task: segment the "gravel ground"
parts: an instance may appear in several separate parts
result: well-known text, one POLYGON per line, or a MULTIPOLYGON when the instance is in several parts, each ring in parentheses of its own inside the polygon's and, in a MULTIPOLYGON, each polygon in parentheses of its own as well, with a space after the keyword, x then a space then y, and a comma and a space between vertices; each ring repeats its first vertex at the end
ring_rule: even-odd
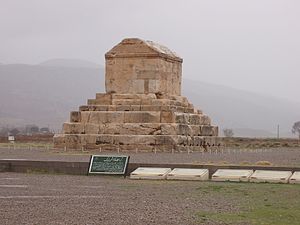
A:
MULTIPOLYGON (((199 212, 234 214, 240 212, 242 205, 255 198, 253 191, 259 189, 262 193, 257 198, 258 200, 265 196, 269 199, 275 199, 283 192, 287 198, 293 186, 287 185, 274 186, 279 192, 270 191, 270 187, 257 184, 239 184, 204 182, 180 181, 161 181, 131 180, 127 178, 108 176, 82 176, 39 174, 0 173, 0 225, 20 225, 45 224, 56 225, 63 224, 74 225, 92 224, 111 225, 143 225, 147 224, 168 225, 193 225, 197 224, 218 225, 229 224, 225 222, 217 222, 206 217, 199 217, 199 212)), ((242 164, 246 162, 254 164, 258 161, 268 161, 275 165, 281 165, 300 166, 300 148, 283 148, 282 149, 254 150, 241 151, 233 150, 216 153, 212 152, 202 153, 134 153, 124 152, 118 153, 132 156, 130 162, 153 163, 221 163, 242 164)), ((89 161, 90 154, 117 154, 116 152, 91 152, 87 153, 77 152, 61 152, 43 149, 8 149, 0 148, 0 159, 60 160, 75 161, 89 161)), ((299 197, 299 188, 295 192, 299 197)))
MULTIPOLYGON (((174 225, 186 225, 199 224, 199 218, 197 218, 197 211, 201 210, 217 212, 230 212, 238 210, 235 204, 235 199, 230 200, 220 197, 216 198, 211 194, 199 190, 202 186, 206 191, 211 182, 154 181, 130 180, 119 177, 105 176, 80 176, 58 175, 25 174, 11 173, 0 173, 0 219, 2 225, 41 224, 66 224, 70 225, 75 224, 81 225, 86 224, 117 225, 130 224, 140 225, 151 224, 174 225)), ((206 220, 205 224, 223 224, 206 220)))
POLYGON ((20 159, 43 160, 54 160, 77 161, 89 161, 90 155, 93 154, 112 154, 116 155, 121 154, 126 155, 130 155, 130 162, 151 163, 205 163, 228 164, 255 164, 259 161, 269 161, 272 165, 283 166, 300 166, 300 148, 285 148, 265 149, 243 150, 224 150, 217 153, 215 152, 208 152, 202 153, 196 152, 188 154, 189 153, 160 153, 162 152, 154 153, 146 153, 124 152, 119 153, 115 152, 74 152, 67 152, 42 149, 10 149, 0 148, 0 159, 20 159))

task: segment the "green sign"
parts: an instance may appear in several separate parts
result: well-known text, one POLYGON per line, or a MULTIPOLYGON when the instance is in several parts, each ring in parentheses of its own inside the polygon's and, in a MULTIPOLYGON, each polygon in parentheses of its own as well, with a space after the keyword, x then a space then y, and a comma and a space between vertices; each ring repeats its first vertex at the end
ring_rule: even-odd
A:
POLYGON ((125 174, 129 159, 129 156, 123 156, 103 155, 92 155, 90 162, 89 169, 89 173, 92 174, 116 174, 123 175, 125 174))

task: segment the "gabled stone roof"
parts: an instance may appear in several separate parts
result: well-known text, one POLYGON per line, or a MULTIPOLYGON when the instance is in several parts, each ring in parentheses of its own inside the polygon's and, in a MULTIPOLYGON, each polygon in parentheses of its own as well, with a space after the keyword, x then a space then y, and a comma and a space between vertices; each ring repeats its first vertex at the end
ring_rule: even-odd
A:
POLYGON ((152 41, 148 41, 137 38, 127 38, 122 40, 119 44, 113 47, 110 51, 105 54, 105 58, 112 58, 119 57, 117 58, 136 57, 150 57, 157 56, 168 59, 181 62, 184 61, 173 51, 172 51, 168 48, 160 44, 156 43, 152 41))

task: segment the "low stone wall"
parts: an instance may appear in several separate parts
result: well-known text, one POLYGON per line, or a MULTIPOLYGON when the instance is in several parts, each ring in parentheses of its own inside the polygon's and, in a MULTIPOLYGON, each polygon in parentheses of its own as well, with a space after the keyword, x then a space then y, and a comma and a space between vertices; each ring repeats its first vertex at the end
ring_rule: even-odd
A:
MULTIPOLYGON (((87 175, 89 166, 89 162, 80 162, 58 161, 42 161, 20 160, 0 160, 0 172, 10 172, 33 173, 47 173, 58 174, 81 175, 87 175)), ((273 166, 255 166, 251 165, 247 166, 233 165, 222 165, 188 164, 161 164, 139 163, 129 163, 128 166, 126 175, 129 176, 132 171, 139 167, 150 167, 171 168, 171 169, 178 168, 189 168, 208 169, 210 177, 218 169, 240 169, 263 170, 267 170, 290 171, 294 172, 296 171, 300 171, 300 167, 273 166)))

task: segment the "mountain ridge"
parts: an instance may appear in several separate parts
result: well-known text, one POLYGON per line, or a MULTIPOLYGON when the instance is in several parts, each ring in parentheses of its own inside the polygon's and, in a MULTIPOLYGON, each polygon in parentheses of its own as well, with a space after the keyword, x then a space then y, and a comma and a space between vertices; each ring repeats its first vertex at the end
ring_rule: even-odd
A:
MULTIPOLYGON (((86 104, 87 98, 94 98, 97 92, 104 92, 105 88, 104 73, 104 68, 100 66, 99 68, 87 67, 69 67, 41 65, 13 64, 0 64, 0 102, 2 107, 0 109, 0 126, 4 126, 9 124, 18 125, 30 124, 34 123, 41 126, 50 126, 56 129, 61 129, 62 123, 68 120, 69 112, 73 110, 78 110, 78 106, 86 104)), ((253 130, 263 130, 268 135, 276 134, 277 124, 280 124, 283 133, 287 133, 290 138, 290 132, 293 122, 300 120, 298 113, 300 110, 300 106, 296 103, 287 101, 270 96, 263 96, 259 94, 232 88, 220 85, 216 85, 184 78, 182 86, 183 94, 197 107, 201 109, 212 118, 213 123, 220 126, 220 135, 223 128, 232 128, 238 137, 239 134, 248 136, 244 129, 248 129, 248 134, 252 136, 253 130), (244 128, 243 132, 239 131, 244 128)), ((259 131, 255 132, 259 135, 259 131)))

